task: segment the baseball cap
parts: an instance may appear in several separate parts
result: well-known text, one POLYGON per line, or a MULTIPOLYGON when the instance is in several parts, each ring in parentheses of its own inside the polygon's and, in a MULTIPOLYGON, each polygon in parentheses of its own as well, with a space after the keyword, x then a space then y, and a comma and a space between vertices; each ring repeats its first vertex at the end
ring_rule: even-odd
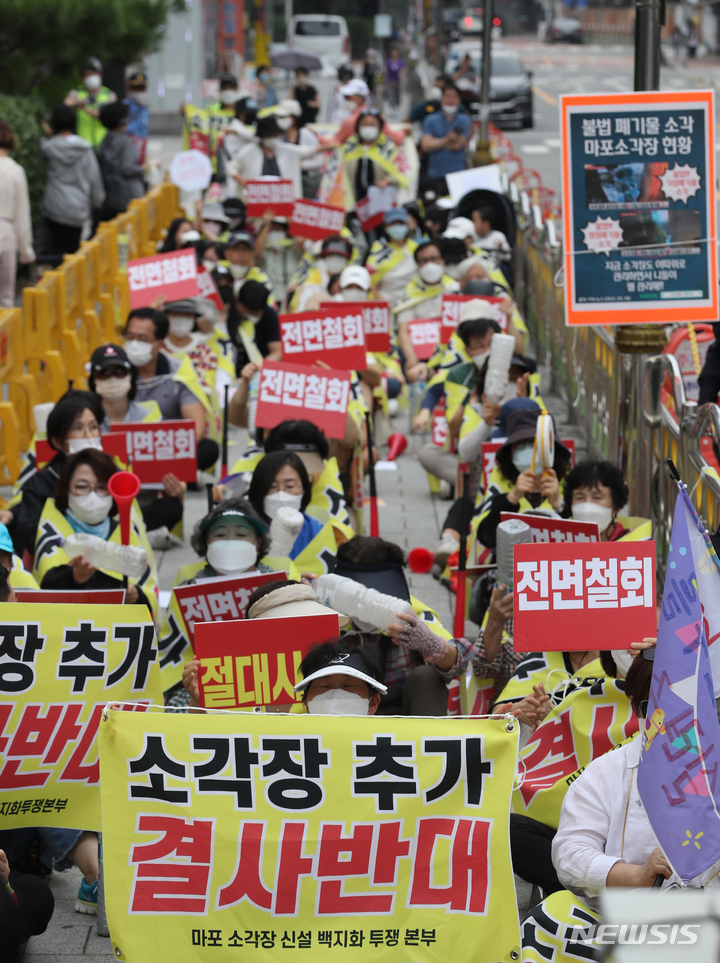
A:
POLYGON ((403 207, 395 207, 387 210, 384 215, 384 223, 387 224, 398 222, 409 223, 409 218, 408 211, 403 207))
POLYGON ((129 76, 129 85, 131 89, 141 87, 146 88, 148 82, 146 74, 142 71, 136 71, 129 76))
POLYGON ((238 232, 233 232, 225 243, 225 248, 231 248, 241 244, 245 244, 252 248, 255 246, 255 239, 252 234, 246 231, 236 231, 238 232))
POLYGON ((327 237, 322 243, 321 250, 322 255, 333 253, 341 254, 349 259, 352 255, 352 246, 350 242, 339 235, 327 237))
POLYGON ((8 552, 12 555, 14 551, 12 541, 9 534, 8 528, 2 523, 0 523, 0 550, 8 552))
POLYGON ((268 527, 263 520, 247 511, 241 506, 236 505, 223 510, 222 505, 208 514, 198 525, 198 531, 203 532, 212 526, 221 519, 236 517, 244 519, 254 527, 259 536, 265 535, 268 527))
POLYGON ((99 372, 112 367, 123 367, 130 371, 132 367, 123 348, 114 344, 108 344, 100 347, 96 348, 91 357, 91 371, 99 372))
POLYGON ((187 298, 168 302, 165 304, 163 309, 165 313, 191 314, 199 317, 202 313, 194 299, 187 298))
POLYGON ((386 693, 387 687, 369 674, 367 664, 360 653, 339 653, 329 658, 325 666, 312 673, 294 686, 294 691, 300 691, 309 686, 311 682, 317 679, 337 674, 345 675, 362 680, 379 692, 386 693))
POLYGON ((468 237, 476 237, 476 231, 473 223, 470 219, 462 217, 457 217, 450 220, 445 231, 442 236, 448 238, 455 238, 463 240, 468 237))
POLYGON ((341 289, 352 285, 356 285, 360 287, 365 291, 369 291, 371 286, 370 275, 366 268, 358 265, 350 265, 344 268, 340 275, 339 282, 341 289))
POLYGON ((459 323, 469 320, 495 320, 495 312, 493 306, 490 302, 477 298, 462 303, 459 323))
POLYGON ((344 97, 348 97, 356 95, 361 95, 364 97, 368 97, 370 92, 366 82, 360 78, 354 78, 347 83, 347 84, 340 88, 340 92, 344 97))
POLYGON ((288 224, 290 219, 286 216, 281 216, 273 214, 272 223, 277 223, 288 224))

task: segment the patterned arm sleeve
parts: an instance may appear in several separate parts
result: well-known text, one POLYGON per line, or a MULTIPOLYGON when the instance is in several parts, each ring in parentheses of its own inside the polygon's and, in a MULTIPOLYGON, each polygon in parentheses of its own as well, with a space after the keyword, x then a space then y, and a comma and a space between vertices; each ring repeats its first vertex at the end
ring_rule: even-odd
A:
POLYGON ((495 657, 491 662, 487 662, 484 643, 484 630, 481 629, 475 644, 476 654, 473 659, 473 672, 479 678, 493 678, 495 682, 495 692, 499 694, 516 671, 517 667, 524 657, 524 653, 515 653, 513 645, 513 637, 506 629, 503 633, 503 641, 495 657))
POLYGON ((448 641, 456 647, 457 655, 454 665, 445 670, 437 669, 438 673, 445 682, 450 682, 464 674, 470 660, 477 658, 477 650, 474 644, 463 638, 455 638, 448 641))

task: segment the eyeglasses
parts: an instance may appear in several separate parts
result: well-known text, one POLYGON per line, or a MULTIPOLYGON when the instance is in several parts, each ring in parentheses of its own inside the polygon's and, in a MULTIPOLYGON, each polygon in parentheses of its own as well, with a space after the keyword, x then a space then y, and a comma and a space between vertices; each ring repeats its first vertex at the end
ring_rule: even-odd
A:
POLYGON ((78 481, 72 485, 74 491, 71 493, 77 496, 83 496, 94 492, 101 496, 108 496, 108 490, 105 484, 100 484, 93 486, 84 481, 78 481))
POLYGON ((417 261, 418 266, 422 266, 428 263, 442 263, 442 258, 440 254, 436 255, 432 255, 425 257, 419 257, 417 261))
POLYGON ((303 492, 303 486, 300 480, 289 479, 282 482, 282 489, 276 480, 273 482, 268 491, 268 494, 272 494, 281 490, 291 494, 299 494, 303 492))
POLYGON ((96 421, 93 421, 88 424, 84 424, 80 422, 76 422, 70 429, 67 434, 67 438, 99 437, 100 433, 99 427, 96 421))

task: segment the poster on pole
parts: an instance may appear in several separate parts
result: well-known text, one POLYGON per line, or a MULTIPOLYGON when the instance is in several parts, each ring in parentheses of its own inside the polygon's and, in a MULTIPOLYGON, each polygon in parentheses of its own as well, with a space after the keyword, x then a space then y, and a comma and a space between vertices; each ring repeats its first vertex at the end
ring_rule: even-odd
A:
POLYGON ((714 91, 687 91, 642 91, 623 94, 569 95, 560 97, 561 117, 565 308, 567 325, 688 322, 718 320, 718 288, 715 231, 714 91))

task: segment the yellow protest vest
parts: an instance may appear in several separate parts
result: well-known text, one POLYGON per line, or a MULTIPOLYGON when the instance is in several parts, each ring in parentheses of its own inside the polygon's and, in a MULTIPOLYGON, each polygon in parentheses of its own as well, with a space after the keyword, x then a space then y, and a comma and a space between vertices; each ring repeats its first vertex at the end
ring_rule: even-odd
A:
POLYGON ((515 673, 510 679, 501 693, 496 693, 495 698, 496 703, 514 702, 519 701, 532 694, 534 686, 543 685, 546 692, 551 693, 557 689, 556 698, 581 686, 590 684, 588 680, 596 680, 606 678, 599 658, 591 661, 577 670, 573 670, 568 653, 557 651, 547 651, 539 653, 529 653, 518 666, 515 673))
POLYGON ((418 277, 413 278, 405 288, 403 299, 392 309, 392 314, 397 317, 401 313, 414 307, 432 298, 436 297, 448 288, 454 288, 457 293, 457 283, 449 275, 444 274, 439 284, 428 286, 420 282, 418 277))
POLYGON ((334 561, 337 551, 337 542, 332 522, 324 522, 320 531, 293 560, 296 567, 301 574, 306 572, 318 575, 326 574, 334 568, 334 561))
POLYGON ((8 580, 13 589, 39 589, 39 584, 32 574, 25 568, 20 558, 14 554, 12 556, 12 564, 10 574, 8 580))
POLYGON ((208 436, 214 440, 220 442, 222 435, 222 422, 219 407, 213 391, 213 400, 211 401, 203 387, 196 370, 189 358, 185 356, 179 367, 173 376, 172 380, 182 384, 188 389, 203 406, 206 412, 208 436))
MULTIPOLYGON (((79 107, 76 112, 77 120, 76 133, 94 147, 98 147, 107 134, 107 130, 100 120, 89 115, 86 111, 79 107)), ((105 104, 110 102, 113 98, 113 92, 108 88, 103 86, 98 91, 91 108, 98 110, 105 104)), ((82 102, 86 102, 90 94, 81 87, 77 91, 78 99, 82 102)))
POLYGON ((569 891, 561 890, 553 893, 533 910, 522 922, 522 963, 570 963, 593 959, 591 947, 578 942, 575 946, 578 952, 573 952, 574 945, 567 939, 576 927, 578 931, 587 930, 589 941, 596 930, 587 929, 601 922, 601 916, 589 908, 583 900, 569 891))
POLYGON ((404 261, 408 254, 413 256, 419 242, 408 238, 400 248, 393 245, 384 240, 374 242, 365 265, 372 277, 373 282, 378 282, 388 273, 404 261))
MULTIPOLYGON (((62 545, 62 540, 76 533, 65 516, 56 508, 54 499, 47 499, 39 520, 32 574, 40 585, 48 572, 53 568, 68 564, 70 559, 62 545)), ((129 583, 135 585, 142 590, 148 601, 154 620, 159 614, 159 591, 155 561, 149 546, 142 539, 132 519, 129 544, 139 547, 143 547, 148 555, 148 564, 144 573, 139 579, 130 578, 129 583)), ((121 545, 120 534, 120 527, 118 523, 106 541, 121 545)), ((123 576, 119 573, 103 568, 101 571, 122 583, 123 576)))

